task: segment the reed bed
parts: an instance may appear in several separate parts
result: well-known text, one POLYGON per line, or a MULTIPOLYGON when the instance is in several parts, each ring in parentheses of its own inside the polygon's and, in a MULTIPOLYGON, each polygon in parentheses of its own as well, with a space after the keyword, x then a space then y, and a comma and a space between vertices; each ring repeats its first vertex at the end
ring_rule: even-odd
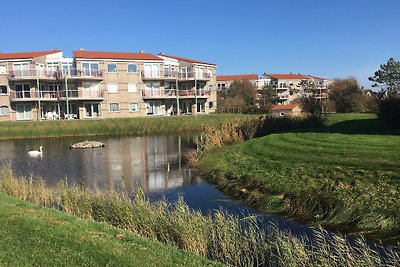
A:
POLYGON ((149 135, 181 133, 201 131, 203 126, 208 125, 212 125, 216 127, 222 123, 227 121, 245 119, 257 116, 253 115, 243 115, 237 114, 233 115, 225 114, 217 114, 215 115, 193 116, 165 117, 133 118, 108 119, 94 120, 73 120, 18 122, 0 122, 0 140, 13 139, 50 137, 77 136, 123 135, 149 135))
POLYGON ((242 142, 251 139, 264 136, 272 133, 288 131, 295 131, 307 128, 318 127, 323 125, 323 121, 322 117, 318 116, 292 117, 286 117, 276 118, 268 116, 261 116, 257 117, 242 117, 227 121, 221 122, 221 124, 216 127, 215 125, 205 125, 202 130, 202 134, 198 138, 197 146, 198 154, 213 148, 218 148, 223 146, 242 142))
POLYGON ((281 231, 272 226, 267 230, 261 228, 256 218, 240 219, 223 211, 217 211, 213 214, 205 215, 190 209, 182 198, 172 205, 162 200, 152 204, 140 189, 131 194, 111 189, 103 191, 75 186, 70 186, 62 181, 57 187, 49 189, 41 179, 14 177, 11 168, 6 168, 0 171, 0 191, 21 199, 63 211, 84 218, 108 223, 119 228, 128 230, 141 236, 183 249, 225 264, 229 266, 399 266, 400 262, 399 252, 389 248, 380 250, 373 249, 362 239, 358 240, 356 244, 351 246, 343 236, 327 234, 323 229, 316 229, 313 240, 297 237, 287 232, 281 231))

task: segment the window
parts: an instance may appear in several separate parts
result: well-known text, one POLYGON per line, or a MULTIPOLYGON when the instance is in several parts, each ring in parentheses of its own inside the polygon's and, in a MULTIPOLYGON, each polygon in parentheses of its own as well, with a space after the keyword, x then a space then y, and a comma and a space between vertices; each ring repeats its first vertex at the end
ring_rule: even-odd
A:
POLYGON ((144 65, 144 77, 159 77, 160 75, 160 64, 153 64, 147 63, 145 64, 144 65))
POLYGON ((131 93, 136 93, 138 92, 138 88, 136 83, 128 83, 128 92, 131 93))
POLYGON ((16 76, 29 76, 29 63, 25 62, 23 63, 14 63, 13 66, 13 74, 16 76))
POLYGON ((0 116, 10 115, 9 114, 9 107, 7 106, 0 106, 0 116))
POLYGON ((137 65, 135 64, 128 64, 127 67, 127 72, 130 73, 137 73, 137 65))
POLYGON ((83 74, 85 76, 99 76, 99 63, 91 63, 85 62, 81 64, 82 68, 83 74))
POLYGON ((5 85, 0 85, 0 94, 7 94, 7 86, 5 85))
POLYGON ((71 62, 62 62, 62 70, 64 75, 70 74, 71 72, 72 69, 73 71, 73 63, 71 62))
POLYGON ((83 94, 84 97, 96 97, 100 96, 100 83, 82 82, 83 94))
POLYGON ((147 115, 160 115, 161 113, 161 102, 159 101, 150 101, 146 103, 147 105, 147 115))
POLYGON ((137 112, 139 111, 139 107, 138 103, 132 102, 130 102, 129 105, 129 112, 137 112))
POLYGON ((96 118, 101 117, 101 112, 100 114, 101 109, 100 107, 100 103, 84 103, 85 115, 86 118, 96 118))
POLYGON ((161 93, 160 88, 160 83, 158 82, 150 83, 152 82, 146 82, 145 85, 146 92, 144 93, 147 95, 156 96, 160 96, 161 93))
POLYGON ((107 72, 110 73, 116 73, 117 71, 117 64, 113 63, 109 63, 108 65, 107 63, 107 72))
POLYGON ((16 106, 17 120, 31 120, 32 118, 32 105, 30 104, 17 104, 16 106))
POLYGON ((204 113, 205 111, 205 100, 199 100, 197 103, 197 113, 204 113))
POLYGON ((30 98, 30 84, 15 84, 16 98, 30 98))
POLYGON ((118 112, 120 111, 119 104, 120 103, 110 103, 109 106, 109 111, 112 112, 118 112))
POLYGON ((0 74, 6 74, 7 72, 7 70, 6 65, 0 65, 0 74))
POLYGON ((209 109, 214 109, 214 102, 209 102, 209 109))
POLYGON ((108 93, 117 93, 118 91, 118 85, 116 84, 109 84, 108 83, 107 88, 108 93))
POLYGON ((197 89, 199 90, 203 90, 205 86, 205 83, 197 83, 197 89))
POLYGON ((209 91, 212 91, 213 87, 212 85, 209 85, 208 88, 209 91))

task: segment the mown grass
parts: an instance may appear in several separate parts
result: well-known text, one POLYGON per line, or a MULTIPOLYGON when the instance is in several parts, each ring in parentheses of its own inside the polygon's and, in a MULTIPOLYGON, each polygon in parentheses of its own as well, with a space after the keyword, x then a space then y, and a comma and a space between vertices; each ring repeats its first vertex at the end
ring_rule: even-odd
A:
MULTIPOLYGON (((89 190, 61 183, 57 188, 49 189, 41 179, 15 178, 10 168, 0 171, 0 191, 24 200, 55 208, 83 218, 107 223, 135 234, 189 251, 232 266, 396 266, 400 264, 400 253, 391 249, 374 250, 361 238, 353 245, 340 235, 328 235, 323 229, 317 229, 313 240, 297 237, 272 227, 267 231, 260 227, 255 218, 251 217, 241 220, 220 210, 213 215, 203 215, 199 212, 190 210, 181 197, 175 204, 169 204, 165 201, 151 203, 140 190, 130 197, 123 193, 111 189, 107 191, 89 190)), ((22 202, 15 205, 13 200, 0 193, 0 212, 2 224, 0 244, 4 243, 5 250, 0 252, 0 264, 9 265, 69 265, 73 265, 154 266, 217 265, 188 254, 180 253, 170 248, 162 248, 158 244, 140 239, 132 234, 89 221, 84 221, 22 202), (128 262, 133 258, 134 263, 128 262)))
POLYGON ((198 163, 203 175, 216 184, 223 190, 242 199, 247 202, 264 210, 288 214, 307 222, 318 223, 348 232, 361 232, 386 242, 396 244, 400 239, 400 136, 379 134, 383 132, 375 116, 367 114, 332 115, 327 118, 325 126, 293 133, 272 134, 243 143, 210 150, 204 154, 198 163), (367 134, 357 134, 368 128, 367 134), (365 119, 367 127, 362 124, 365 119))
POLYGON ((0 122, 0 140, 10 139, 33 138, 51 137, 74 136, 89 136, 112 135, 124 135, 128 134, 141 135, 148 135, 167 134, 191 132, 201 131, 205 125, 211 125, 217 127, 222 123, 228 121, 241 119, 245 120, 258 117, 254 115, 241 115, 218 114, 214 115, 194 116, 165 117, 143 118, 129 118, 113 119, 91 120, 69 120, 33 122, 0 122))
POLYGON ((121 230, 106 224, 82 219, 51 209, 47 209, 34 204, 19 200, 0 192, 0 266, 222 266, 222 264, 214 263, 193 254, 178 249, 145 239, 129 232, 121 230))

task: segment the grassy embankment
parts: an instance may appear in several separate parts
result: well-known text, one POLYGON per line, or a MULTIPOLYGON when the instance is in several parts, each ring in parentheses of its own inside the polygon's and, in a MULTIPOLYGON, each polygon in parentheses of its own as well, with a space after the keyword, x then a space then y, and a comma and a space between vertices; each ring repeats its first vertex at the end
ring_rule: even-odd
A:
POLYGON ((41 265, 130 266, 177 266, 216 265, 218 264, 176 250, 171 247, 164 247, 155 241, 180 248, 232 266, 397 266, 400 262, 400 253, 387 249, 384 256, 374 251, 361 239, 352 247, 342 236, 336 235, 328 237, 323 230, 317 230, 316 235, 312 242, 272 228, 266 232, 258 226, 255 217, 250 217, 242 220, 221 211, 213 215, 204 216, 199 212, 190 210, 181 198, 176 204, 169 204, 164 201, 150 203, 139 190, 129 199, 126 194, 111 190, 107 191, 89 190, 77 187, 69 187, 62 182, 57 188, 49 189, 41 179, 27 179, 14 177, 10 169, 0 171, 0 244, 2 248, 0 252, 0 265, 12 266, 41 265), (52 207, 85 219, 80 219, 13 199, 4 193, 48 207, 52 207), (93 220, 108 223, 118 228, 92 222, 93 220), (139 238, 136 234, 154 241, 148 241, 139 238))
POLYGON ((44 208, 37 205, 16 199, 0 192, 0 266, 219 266, 220 264, 214 263, 193 254, 178 249, 145 239, 129 232, 111 226, 106 224, 82 219, 51 209, 44 208))
POLYGON ((69 120, 33 122, 0 122, 0 140, 11 139, 34 138, 52 137, 73 136, 89 136, 112 135, 124 135, 128 134, 139 135, 149 135, 167 134, 191 132, 200 132, 205 125, 211 125, 216 127, 224 122, 235 120, 244 120, 257 117, 253 115, 226 115, 219 114, 215 115, 193 116, 165 117, 139 118, 104 119, 100 120, 69 120))
MULTIPOLYGON (((361 233, 395 245, 400 239, 400 136, 397 132, 388 135, 374 115, 362 114, 328 114, 325 126, 307 130, 269 135, 242 143, 209 150, 203 154, 198 163, 202 174, 224 191, 246 202, 263 210, 287 214, 306 222, 321 224, 328 227, 339 229, 347 233, 352 232, 361 233)), ((218 132, 208 133, 212 140, 218 132)))

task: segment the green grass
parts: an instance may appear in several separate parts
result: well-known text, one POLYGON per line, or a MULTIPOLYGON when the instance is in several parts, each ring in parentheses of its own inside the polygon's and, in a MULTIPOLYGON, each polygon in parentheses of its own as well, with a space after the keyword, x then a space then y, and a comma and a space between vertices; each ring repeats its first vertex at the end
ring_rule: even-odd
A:
POLYGON ((102 223, 82 219, 16 199, 0 192, 0 266, 222 266, 182 250, 144 239, 136 235, 102 223))
POLYGON ((140 118, 105 119, 99 120, 69 120, 33 122, 0 122, 0 140, 9 139, 34 138, 72 136, 87 136, 110 135, 123 135, 127 134, 142 135, 149 135, 168 134, 201 131, 205 125, 210 125, 217 126, 226 121, 256 117, 255 115, 227 115, 218 114, 214 115, 194 116, 164 117, 140 118))
POLYGON ((318 223, 347 232, 361 232, 375 238, 394 244, 400 240, 400 136, 395 134, 387 135, 374 115, 366 114, 332 114, 327 119, 324 127, 293 133, 273 134, 238 144, 212 150, 206 153, 199 162, 202 173, 222 189, 264 210, 288 214, 307 222, 318 223))
POLYGON ((84 220, 17 200, 0 193, 0 246, 5 249, 0 252, 0 266, 22 266, 26 265, 51 266, 67 265, 80 266, 177 266, 218 265, 205 260, 150 240, 177 247, 232 266, 398 266, 400 262, 400 254, 395 250, 388 248, 378 252, 369 247, 365 241, 359 238, 353 246, 341 235, 329 235, 318 227, 312 240, 306 237, 296 237, 271 225, 267 230, 257 224, 257 215, 242 219, 218 210, 214 214, 204 215, 197 211, 190 210, 181 197, 176 203, 167 203, 164 199, 152 204, 139 189, 130 199, 125 193, 112 190, 103 191, 67 186, 64 182, 56 188, 47 188, 41 179, 15 178, 9 168, 0 171, 0 191, 24 200, 55 208, 88 220, 84 220), (110 224, 118 228, 96 223, 92 220, 110 224), (140 239, 137 234, 149 240, 140 239))

